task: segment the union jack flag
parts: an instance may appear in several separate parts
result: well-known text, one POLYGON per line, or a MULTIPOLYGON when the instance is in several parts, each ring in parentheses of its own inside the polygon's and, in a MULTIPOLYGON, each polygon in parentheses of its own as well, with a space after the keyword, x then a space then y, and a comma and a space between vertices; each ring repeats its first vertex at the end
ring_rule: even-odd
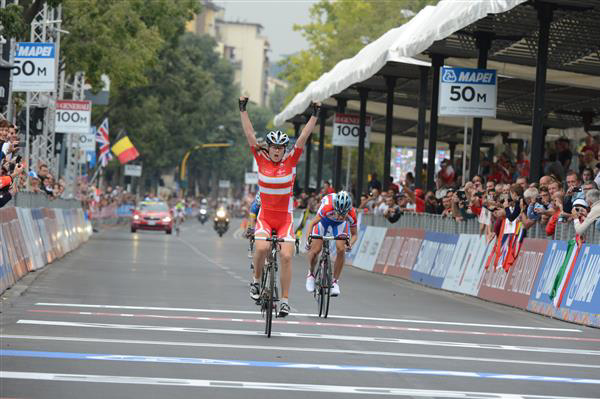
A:
POLYGON ((109 131, 109 127, 108 118, 105 118, 101 125, 96 131, 95 138, 96 136, 96 142, 99 143, 100 149, 99 160, 102 166, 105 167, 109 161, 113 159, 113 157, 110 151, 109 131))

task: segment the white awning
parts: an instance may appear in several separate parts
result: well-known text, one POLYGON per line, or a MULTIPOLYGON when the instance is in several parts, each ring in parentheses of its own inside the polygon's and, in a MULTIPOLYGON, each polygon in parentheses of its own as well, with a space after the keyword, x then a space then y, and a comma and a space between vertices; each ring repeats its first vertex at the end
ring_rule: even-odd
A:
POLYGON ((453 33, 491 14, 503 13, 528 0, 442 0, 435 6, 427 6, 408 22, 400 27, 392 29, 373 42, 361 49, 354 57, 340 61, 332 70, 324 74, 317 80, 308 85, 304 91, 297 94, 287 106, 274 119, 275 126, 280 126, 287 120, 305 111, 311 101, 322 101, 340 92, 354 84, 364 81, 374 75, 388 62, 400 62, 418 65, 430 65, 418 60, 410 58, 426 50, 436 41, 444 39, 453 33))

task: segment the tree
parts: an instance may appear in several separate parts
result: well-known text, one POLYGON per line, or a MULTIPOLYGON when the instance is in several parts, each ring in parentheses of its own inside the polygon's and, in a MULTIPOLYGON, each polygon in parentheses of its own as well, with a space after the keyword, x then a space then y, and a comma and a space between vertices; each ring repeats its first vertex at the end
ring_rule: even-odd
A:
POLYGON ((64 29, 70 33, 63 36, 60 56, 64 59, 68 74, 83 70, 86 74, 86 80, 96 88, 101 88, 101 74, 110 75, 111 86, 118 89, 138 86, 146 83, 145 70, 157 62, 160 51, 167 44, 175 40, 183 33, 185 22, 193 17, 193 13, 199 11, 198 2, 193 0, 155 0, 151 1, 139 0, 85 0, 63 0, 64 29))
POLYGON ((312 21, 305 25, 295 25, 294 30, 301 31, 311 47, 288 57, 281 62, 284 68, 281 77, 291 83, 290 90, 288 94, 288 101, 297 93, 303 90, 311 81, 315 80, 323 73, 333 68, 335 64, 343 59, 352 57, 367 44, 375 40, 390 29, 400 26, 408 20, 406 10, 417 11, 429 4, 437 3, 437 0, 406 0, 388 1, 322 0, 311 7, 310 15, 312 21))
MULTIPOLYGON (((245 140, 239 129, 239 115, 237 109, 238 88, 233 84, 233 67, 215 51, 216 44, 211 37, 186 34, 161 52, 153 68, 149 68, 146 78, 148 82, 145 86, 121 91, 117 97, 111 99, 111 124, 124 128, 140 151, 144 164, 144 173, 155 176, 179 165, 184 154, 195 145, 203 143, 232 142, 232 146, 226 149, 201 149, 190 156, 188 163, 190 174, 198 178, 204 191, 218 177, 243 182, 244 171, 250 164, 250 152, 246 149, 245 140)), ((269 120, 259 116, 254 120, 257 130, 269 120)))

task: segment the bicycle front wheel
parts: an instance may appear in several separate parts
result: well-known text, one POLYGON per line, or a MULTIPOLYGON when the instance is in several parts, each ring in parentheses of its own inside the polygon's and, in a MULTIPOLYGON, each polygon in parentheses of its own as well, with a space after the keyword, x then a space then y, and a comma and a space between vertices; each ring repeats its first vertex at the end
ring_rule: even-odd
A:
POLYGON ((274 278, 274 273, 272 265, 269 265, 268 269, 267 282, 266 299, 265 297, 266 307, 266 315, 265 319, 266 323, 265 328, 265 333, 269 339, 271 337, 272 325, 273 310, 274 296, 274 287, 275 283, 274 278))
POLYGON ((323 284, 325 288, 323 295, 323 318, 327 318, 329 310, 331 294, 332 280, 332 274, 331 276, 332 271, 328 260, 326 263, 327 267, 324 268, 323 279, 323 284))

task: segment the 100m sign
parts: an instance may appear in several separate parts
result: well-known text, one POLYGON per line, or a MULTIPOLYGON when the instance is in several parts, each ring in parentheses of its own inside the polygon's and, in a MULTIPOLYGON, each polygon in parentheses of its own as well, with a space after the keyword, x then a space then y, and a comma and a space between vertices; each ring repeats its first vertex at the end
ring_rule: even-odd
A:
POLYGON ((357 126, 341 125, 337 125, 337 134, 340 135, 344 136, 348 136, 352 135, 354 137, 358 137, 359 133, 359 127, 357 126))
POLYGON ((80 113, 71 111, 58 111, 57 114, 57 119, 63 122, 67 123, 71 122, 75 123, 86 122, 88 118, 86 116, 82 116, 80 113))

